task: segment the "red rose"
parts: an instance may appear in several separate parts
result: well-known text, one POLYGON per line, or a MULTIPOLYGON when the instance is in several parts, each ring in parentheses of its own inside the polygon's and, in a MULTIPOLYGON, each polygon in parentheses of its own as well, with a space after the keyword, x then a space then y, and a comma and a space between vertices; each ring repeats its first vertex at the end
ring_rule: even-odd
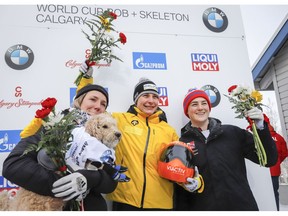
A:
POLYGON ((123 45, 124 44, 127 42, 127 39, 124 33, 121 32, 119 33, 120 41, 123 45))
POLYGON ((36 112, 36 114, 35 118, 39 118, 43 119, 49 115, 51 111, 51 109, 49 108, 45 108, 43 107, 42 109, 38 109, 36 112))
POLYGON ((230 95, 232 91, 237 88, 237 85, 235 85, 231 86, 228 90, 228 92, 230 95))
POLYGON ((86 64, 90 67, 91 66, 95 66, 97 64, 95 63, 97 62, 93 61, 86 60, 86 64))
POLYGON ((109 16, 113 18, 113 19, 117 19, 117 15, 115 13, 111 12, 109 12, 109 16))
POLYGON ((55 104, 56 106, 57 100, 54 98, 52 98, 48 97, 48 98, 41 103, 41 104, 43 108, 47 108, 51 109, 54 108, 55 104))
POLYGON ((59 167, 59 171, 64 172, 68 169, 67 168, 64 164, 63 166, 59 167))

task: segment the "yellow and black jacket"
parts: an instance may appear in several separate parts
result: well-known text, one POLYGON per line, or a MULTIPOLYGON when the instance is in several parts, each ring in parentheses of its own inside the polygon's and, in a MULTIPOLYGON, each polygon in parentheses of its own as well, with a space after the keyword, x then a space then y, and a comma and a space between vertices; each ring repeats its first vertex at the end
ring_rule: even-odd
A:
POLYGON ((149 116, 142 112, 133 104, 126 113, 112 113, 118 122, 118 126, 122 133, 121 139, 116 148, 116 164, 128 167, 128 171, 125 174, 131 178, 130 182, 118 184, 117 189, 107 196, 108 199, 141 208, 172 209, 173 207, 173 184, 167 180, 160 177, 157 171, 157 165, 160 155, 160 151, 164 144, 168 144, 173 141, 179 140, 176 132, 166 121, 165 113, 159 108, 153 115, 149 116))

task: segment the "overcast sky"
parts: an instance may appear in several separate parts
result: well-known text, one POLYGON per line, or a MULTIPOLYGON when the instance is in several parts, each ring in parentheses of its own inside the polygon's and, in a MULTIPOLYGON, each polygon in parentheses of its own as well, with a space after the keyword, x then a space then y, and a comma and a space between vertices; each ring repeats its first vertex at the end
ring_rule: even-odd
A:
POLYGON ((287 14, 288 12, 288 4, 284 5, 241 5, 241 10, 244 28, 245 30, 247 46, 250 61, 250 65, 253 66, 255 62, 272 37, 287 14))

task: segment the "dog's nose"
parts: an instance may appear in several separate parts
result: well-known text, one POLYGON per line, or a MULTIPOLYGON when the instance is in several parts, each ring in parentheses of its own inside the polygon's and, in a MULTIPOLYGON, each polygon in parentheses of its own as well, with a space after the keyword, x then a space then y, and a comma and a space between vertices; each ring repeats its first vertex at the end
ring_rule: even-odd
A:
POLYGON ((118 138, 122 137, 121 136, 121 133, 119 132, 115 132, 115 136, 118 138))

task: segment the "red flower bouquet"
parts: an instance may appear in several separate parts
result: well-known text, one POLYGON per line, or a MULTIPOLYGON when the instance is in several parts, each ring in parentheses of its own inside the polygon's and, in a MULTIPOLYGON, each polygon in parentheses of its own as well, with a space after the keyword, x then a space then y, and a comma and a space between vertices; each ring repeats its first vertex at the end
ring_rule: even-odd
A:
POLYGON ((31 145, 25 150, 24 155, 33 150, 38 152, 42 149, 45 149, 46 154, 51 158, 57 171, 64 175, 66 174, 65 154, 68 148, 67 143, 71 142, 72 136, 71 132, 75 128, 76 124, 75 125, 76 110, 72 110, 65 115, 61 113, 56 114, 55 110, 55 106, 58 101, 54 98, 48 98, 41 103, 42 107, 36 111, 35 119, 20 133, 22 138, 35 134, 40 128, 42 125, 45 129, 41 131, 41 139, 38 145, 31 145))

